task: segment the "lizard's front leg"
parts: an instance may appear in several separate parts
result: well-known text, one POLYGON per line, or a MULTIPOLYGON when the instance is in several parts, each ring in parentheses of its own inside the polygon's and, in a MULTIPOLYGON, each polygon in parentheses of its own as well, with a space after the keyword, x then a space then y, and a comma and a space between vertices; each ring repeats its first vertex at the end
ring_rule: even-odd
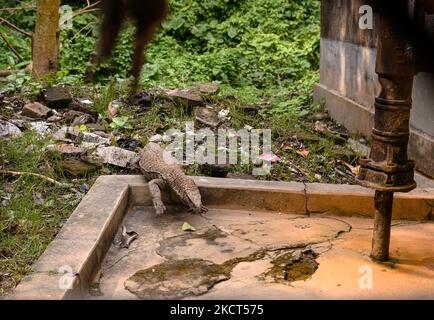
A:
POLYGON ((153 204, 156 210, 156 214, 159 215, 163 214, 166 209, 162 201, 161 196, 161 189, 162 189, 166 188, 166 182, 162 179, 154 179, 148 182, 148 183, 150 191, 153 204))

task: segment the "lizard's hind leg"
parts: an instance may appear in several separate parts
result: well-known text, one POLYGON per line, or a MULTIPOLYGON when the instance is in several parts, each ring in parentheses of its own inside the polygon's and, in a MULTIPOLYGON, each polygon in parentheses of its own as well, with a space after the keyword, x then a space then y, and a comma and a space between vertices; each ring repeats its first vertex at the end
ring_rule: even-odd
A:
POLYGON ((156 210, 156 214, 159 215, 163 214, 166 209, 162 201, 161 196, 161 189, 165 189, 166 187, 166 182, 162 179, 154 179, 148 182, 150 191, 153 204, 156 210))

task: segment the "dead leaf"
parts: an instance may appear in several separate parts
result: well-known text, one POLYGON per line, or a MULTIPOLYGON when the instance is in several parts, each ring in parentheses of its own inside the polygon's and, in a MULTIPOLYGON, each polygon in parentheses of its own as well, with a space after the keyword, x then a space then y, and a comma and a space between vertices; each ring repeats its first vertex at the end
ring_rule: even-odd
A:
POLYGON ((360 170, 360 165, 354 166, 353 166, 345 161, 343 160, 337 160, 338 163, 342 164, 348 168, 354 175, 358 175, 360 170))
POLYGON ((280 149, 285 151, 288 150, 294 150, 294 148, 290 146, 285 144, 286 143, 282 143, 280 147, 280 149))
POLYGON ((306 157, 308 156, 310 152, 309 149, 296 150, 295 148, 288 145, 282 143, 280 147, 282 151, 283 150, 290 150, 294 151, 298 154, 304 157, 306 157))
POLYGON ((182 231, 186 231, 186 232, 188 231, 193 232, 191 231, 196 231, 195 227, 194 227, 188 223, 187 222, 183 222, 185 223, 182 226, 182 231))
POLYGON ((274 154, 261 154, 258 158, 267 162, 272 163, 280 161, 281 159, 280 157, 274 154))
POLYGON ((118 244, 119 247, 128 249, 130 245, 138 236, 137 232, 133 231, 127 231, 127 228, 124 226, 122 226, 122 230, 120 240, 118 244))
POLYGON ((296 153, 304 157, 307 157, 309 155, 310 151, 308 149, 305 149, 301 150, 297 150, 296 153))

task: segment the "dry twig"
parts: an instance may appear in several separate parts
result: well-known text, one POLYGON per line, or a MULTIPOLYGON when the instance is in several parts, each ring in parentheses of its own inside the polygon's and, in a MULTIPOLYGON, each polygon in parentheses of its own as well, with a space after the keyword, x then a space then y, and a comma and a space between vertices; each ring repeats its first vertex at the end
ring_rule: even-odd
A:
POLYGON ((11 28, 26 36, 31 38, 33 37, 32 33, 25 31, 21 29, 12 23, 5 19, 0 17, 0 24, 4 23, 11 28))
POLYGON ((14 53, 19 60, 19 61, 23 61, 23 60, 21 56, 14 47, 8 40, 2 32, 0 30, 0 36, 6 44, 10 50, 14 53))
POLYGON ((72 191, 74 192, 78 192, 78 190, 73 187, 72 186, 72 185, 66 183, 62 183, 51 178, 40 174, 29 172, 24 172, 5 170, 0 170, 0 174, 16 176, 32 176, 40 178, 45 180, 61 188, 68 188, 72 191))

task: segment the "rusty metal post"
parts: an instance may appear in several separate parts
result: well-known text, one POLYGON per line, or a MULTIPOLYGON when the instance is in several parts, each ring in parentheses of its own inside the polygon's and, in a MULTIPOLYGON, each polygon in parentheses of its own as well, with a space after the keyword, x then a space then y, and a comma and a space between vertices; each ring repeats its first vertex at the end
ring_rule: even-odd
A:
POLYGON ((393 197, 393 193, 391 192, 375 191, 375 205, 376 211, 374 219, 374 229, 373 233, 372 246, 371 257, 379 261, 385 261, 389 260, 389 254, 390 234, 392 215, 393 197))
MULTIPOLYGON (((409 137, 409 126, 413 80, 415 72, 415 62, 414 51, 409 41, 409 36, 404 28, 400 25, 401 21, 390 15, 381 14, 378 35, 376 70, 379 81, 379 93, 375 99, 375 109, 374 126, 372 134, 372 145, 368 159, 361 159, 361 169, 357 179, 360 185, 376 189, 375 200, 376 209, 371 257, 376 260, 385 261, 389 259, 389 248, 393 198, 393 192, 408 192, 416 187, 414 180, 414 162, 407 159, 407 148, 409 137)), ((402 12, 408 12, 408 0, 398 0, 392 5, 401 6, 402 12)))

